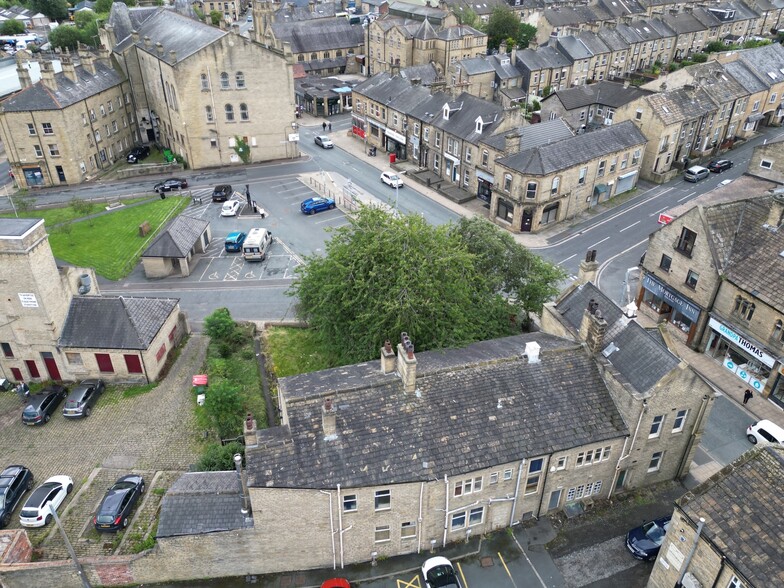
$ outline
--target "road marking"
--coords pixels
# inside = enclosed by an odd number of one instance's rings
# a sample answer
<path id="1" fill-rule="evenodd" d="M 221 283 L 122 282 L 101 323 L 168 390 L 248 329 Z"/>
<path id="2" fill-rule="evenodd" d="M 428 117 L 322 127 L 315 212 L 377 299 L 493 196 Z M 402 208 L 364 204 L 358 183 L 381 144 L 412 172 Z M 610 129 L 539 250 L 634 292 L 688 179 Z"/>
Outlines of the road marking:
<path id="1" fill-rule="evenodd" d="M 662 208 L 649 215 L 651 217 L 657 216 L 662 212 L 669 209 L 671 207 L 666 207 Z"/>
<path id="2" fill-rule="evenodd" d="M 689 194 L 678 200 L 676 201 L 679 203 L 693 196 L 697 192 L 692 192 L 694 193 Z"/>
<path id="3" fill-rule="evenodd" d="M 597 242 L 592 245 L 588 246 L 588 248 L 586 249 L 590 250 L 597 246 L 598 245 L 610 239 L 609 235 L 608 237 L 605 238 Z"/>
<path id="4" fill-rule="evenodd" d="M 556 265 L 560 265 L 566 262 L 575 257 L 576 257 L 577 254 L 574 254 L 569 257 L 557 263 L 559 264 Z"/>
<path id="5" fill-rule="evenodd" d="M 503 557 L 500 552 L 497 552 L 497 554 L 513 586 L 517 586 Z"/>
<path id="6" fill-rule="evenodd" d="M 628 229 L 631 228 L 640 223 L 640 221 L 639 220 L 634 223 L 620 230 L 619 232 L 623 232 Z"/>
<path id="7" fill-rule="evenodd" d="M 419 573 L 410 581 L 408 581 L 401 579 L 396 579 L 397 588 L 421 588 Z"/>
<path id="8" fill-rule="evenodd" d="M 458 571 L 459 571 L 461 579 L 462 579 L 463 585 L 465 588 L 469 588 L 468 583 L 464 575 L 461 564 L 460 562 L 457 562 Z"/>
<path id="9" fill-rule="evenodd" d="M 536 569 L 525 551 L 518 541 L 516 536 L 513 534 L 512 536 L 516 545 L 517 545 L 520 551 L 523 555 L 538 579 L 540 583 L 543 588 L 547 588 L 547 585 L 539 573 Z"/>
<path id="10" fill-rule="evenodd" d="M 621 256 L 638 247 L 643 244 L 647 243 L 650 240 L 646 237 L 645 239 L 635 244 L 623 251 L 608 259 L 605 263 L 601 265 L 598 271 L 595 286 L 600 289 L 599 283 L 600 284 L 601 275 L 606 268 L 612 261 Z"/>

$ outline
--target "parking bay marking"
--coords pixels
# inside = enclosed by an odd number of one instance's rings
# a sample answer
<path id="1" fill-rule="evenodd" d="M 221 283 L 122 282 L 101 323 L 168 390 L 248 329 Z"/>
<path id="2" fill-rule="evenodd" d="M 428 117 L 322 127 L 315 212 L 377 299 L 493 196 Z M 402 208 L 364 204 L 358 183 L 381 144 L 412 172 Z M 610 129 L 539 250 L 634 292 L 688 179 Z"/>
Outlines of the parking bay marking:
<path id="1" fill-rule="evenodd" d="M 407 581 L 402 579 L 396 579 L 397 588 L 421 588 L 419 573 L 411 581 Z"/>

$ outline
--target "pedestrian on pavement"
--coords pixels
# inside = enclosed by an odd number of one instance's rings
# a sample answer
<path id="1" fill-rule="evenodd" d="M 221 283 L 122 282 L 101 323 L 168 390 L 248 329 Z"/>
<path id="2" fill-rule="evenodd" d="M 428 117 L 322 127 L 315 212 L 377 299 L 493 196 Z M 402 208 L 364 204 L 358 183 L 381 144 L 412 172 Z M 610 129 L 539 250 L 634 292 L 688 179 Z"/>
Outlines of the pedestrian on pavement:
<path id="1" fill-rule="evenodd" d="M 327 124 L 328 123 L 324 122 L 323 121 L 322 126 L 323 131 L 326 131 Z"/>
<path id="2" fill-rule="evenodd" d="M 332 126 L 331 121 L 328 125 L 328 128 L 331 133 L 332 130 Z"/>
<path id="3" fill-rule="evenodd" d="M 749 399 L 753 398 L 753 394 L 750 389 L 746 389 L 744 395 L 743 404 L 746 405 Z"/>

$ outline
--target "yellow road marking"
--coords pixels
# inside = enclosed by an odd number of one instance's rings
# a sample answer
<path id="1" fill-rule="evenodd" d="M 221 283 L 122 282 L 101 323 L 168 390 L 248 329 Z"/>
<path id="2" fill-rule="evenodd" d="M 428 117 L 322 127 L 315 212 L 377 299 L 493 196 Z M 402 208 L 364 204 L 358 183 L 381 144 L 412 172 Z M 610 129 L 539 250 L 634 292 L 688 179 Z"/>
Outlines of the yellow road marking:
<path id="1" fill-rule="evenodd" d="M 420 579 L 419 573 L 410 581 L 400 579 L 396 579 L 397 588 L 421 588 Z"/>
<path id="2" fill-rule="evenodd" d="M 513 585 L 513 586 L 517 586 L 507 566 L 503 557 L 500 552 L 496 552 L 503 566 Z"/>
<path id="3" fill-rule="evenodd" d="M 457 562 L 457 565 L 464 588 L 469 588 L 467 580 L 465 578 L 460 562 Z"/>

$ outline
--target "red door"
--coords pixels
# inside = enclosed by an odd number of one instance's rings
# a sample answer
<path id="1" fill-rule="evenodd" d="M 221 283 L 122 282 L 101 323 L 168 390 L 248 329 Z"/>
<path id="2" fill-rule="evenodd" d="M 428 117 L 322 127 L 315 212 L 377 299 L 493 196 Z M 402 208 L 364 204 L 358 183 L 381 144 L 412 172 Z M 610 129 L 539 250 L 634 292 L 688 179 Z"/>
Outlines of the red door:
<path id="1" fill-rule="evenodd" d="M 24 360 L 32 379 L 33 378 L 39 378 L 40 376 L 37 366 L 34 360 Z"/>
<path id="2" fill-rule="evenodd" d="M 44 362 L 49 375 L 50 379 L 54 381 L 60 381 L 61 379 L 60 373 L 56 362 L 54 358 L 52 353 L 48 352 L 42 352 L 41 355 Z"/>
<path id="3" fill-rule="evenodd" d="M 128 354 L 124 356 L 127 369 L 129 373 L 143 373 L 141 362 L 139 356 L 135 355 Z"/>
<path id="4" fill-rule="evenodd" d="M 11 368 L 11 372 L 13 377 L 15 381 L 20 382 L 24 381 L 21 370 L 18 368 L 13 367 L 15 368 Z"/>
<path id="5" fill-rule="evenodd" d="M 100 372 L 110 373 L 114 373 L 113 365 L 109 354 L 104 354 L 96 353 L 95 355 L 98 366 Z"/>

